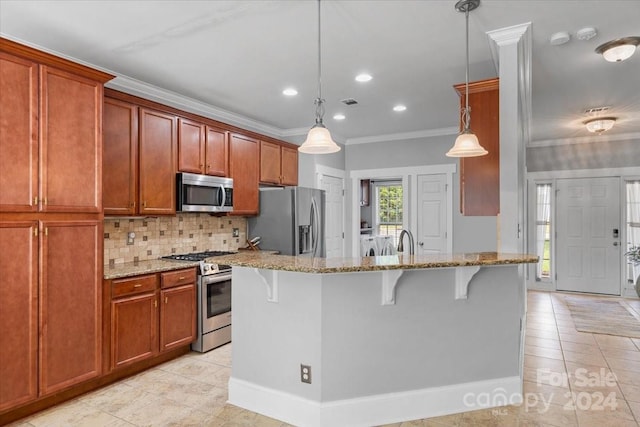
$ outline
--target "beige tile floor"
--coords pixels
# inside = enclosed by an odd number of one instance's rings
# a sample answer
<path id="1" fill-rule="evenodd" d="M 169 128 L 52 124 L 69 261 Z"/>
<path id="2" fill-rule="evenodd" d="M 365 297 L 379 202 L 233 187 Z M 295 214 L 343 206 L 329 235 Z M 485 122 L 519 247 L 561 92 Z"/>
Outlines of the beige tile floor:
<path id="1" fill-rule="evenodd" d="M 389 425 L 398 427 L 417 426 L 549 426 L 612 427 L 639 426 L 640 416 L 640 339 L 585 333 L 576 330 L 561 293 L 529 292 L 525 353 L 525 404 L 471 412 Z M 23 427 L 48 427 L 199 426 L 246 426 L 283 427 L 289 425 L 227 404 L 227 385 L 231 364 L 231 344 L 204 354 L 192 353 L 135 376 L 34 415 L 12 425 Z M 626 300 L 618 299 L 640 320 L 640 300 Z"/>

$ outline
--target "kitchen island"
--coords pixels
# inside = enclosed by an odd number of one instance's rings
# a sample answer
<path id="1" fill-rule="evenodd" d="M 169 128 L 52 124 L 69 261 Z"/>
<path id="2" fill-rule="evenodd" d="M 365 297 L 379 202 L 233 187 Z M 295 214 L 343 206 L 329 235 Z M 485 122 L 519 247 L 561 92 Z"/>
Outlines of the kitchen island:
<path id="1" fill-rule="evenodd" d="M 537 257 L 525 254 L 482 253 L 323 259 L 268 255 L 257 252 L 218 258 L 217 262 L 233 265 L 233 333 L 232 373 L 229 383 L 229 403 L 299 426 L 368 426 L 430 417 L 519 402 L 522 390 L 522 355 L 526 294 L 522 264 L 537 262 Z M 302 365 L 310 367 L 310 371 L 303 371 Z"/>

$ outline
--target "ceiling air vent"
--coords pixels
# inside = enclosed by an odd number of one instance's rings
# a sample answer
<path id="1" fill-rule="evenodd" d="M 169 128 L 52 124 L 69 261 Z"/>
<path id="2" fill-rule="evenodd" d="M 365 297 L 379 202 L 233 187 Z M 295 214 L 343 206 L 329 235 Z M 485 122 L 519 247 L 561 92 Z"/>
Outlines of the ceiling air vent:
<path id="1" fill-rule="evenodd" d="M 344 104 L 349 106 L 358 104 L 357 100 L 356 100 L 352 98 L 345 98 L 347 99 L 343 99 L 339 102 L 345 103 Z"/>

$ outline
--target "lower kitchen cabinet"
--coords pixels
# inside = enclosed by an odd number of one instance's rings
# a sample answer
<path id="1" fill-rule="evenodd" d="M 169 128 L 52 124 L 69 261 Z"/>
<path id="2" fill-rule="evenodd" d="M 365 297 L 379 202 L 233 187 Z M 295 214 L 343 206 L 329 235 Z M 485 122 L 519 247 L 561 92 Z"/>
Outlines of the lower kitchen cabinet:
<path id="1" fill-rule="evenodd" d="M 39 375 L 40 395 L 50 394 L 101 374 L 101 303 L 102 249 L 102 221 L 92 220 L 82 221 L 42 221 L 41 246 L 40 325 L 40 346 Z"/>
<path id="2" fill-rule="evenodd" d="M 105 284 L 110 290 L 111 295 L 109 323 L 110 335 L 109 369 L 116 369 L 131 365 L 154 357 L 161 353 L 191 344 L 196 336 L 196 298 L 195 289 L 196 273 L 194 268 L 130 277 L 121 279 L 107 280 Z"/>
<path id="3" fill-rule="evenodd" d="M 102 220 L 17 221 L 0 221 L 0 238 L 4 250 L 0 251 L 0 403 L 0 411 L 27 403 L 101 375 L 101 296 L 99 279 L 102 275 Z"/>
<path id="4" fill-rule="evenodd" d="M 37 394 L 38 304 L 37 296 L 38 284 L 38 238 L 35 231 L 39 228 L 37 221 L 16 221 L 14 222 L 0 222 L 0 241 L 3 245 L 0 255 L 0 312 L 0 411 L 4 410 L 35 399 Z"/>

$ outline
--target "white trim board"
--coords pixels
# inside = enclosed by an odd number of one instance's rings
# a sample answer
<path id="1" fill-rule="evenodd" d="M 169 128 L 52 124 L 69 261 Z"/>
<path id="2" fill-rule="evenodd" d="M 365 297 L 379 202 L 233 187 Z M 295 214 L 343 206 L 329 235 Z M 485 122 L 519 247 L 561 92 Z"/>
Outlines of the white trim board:
<path id="1" fill-rule="evenodd" d="M 618 176 L 625 178 L 635 176 L 640 176 L 640 167 L 623 167 L 621 168 L 584 169 L 568 170 L 537 171 L 535 172 L 527 172 L 527 179 L 540 180 L 562 179 L 571 178 L 588 178 Z"/>
<path id="2" fill-rule="evenodd" d="M 327 402 L 322 402 L 306 399 L 295 395 L 234 378 L 229 378 L 229 403 L 291 424 L 308 427 L 363 426 L 379 425 L 439 416 L 518 403 L 522 402 L 522 382 L 519 376 L 514 376 L 495 379 L 377 395 Z"/>

